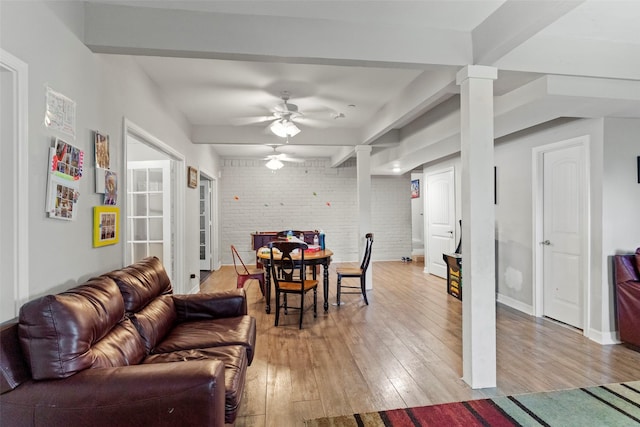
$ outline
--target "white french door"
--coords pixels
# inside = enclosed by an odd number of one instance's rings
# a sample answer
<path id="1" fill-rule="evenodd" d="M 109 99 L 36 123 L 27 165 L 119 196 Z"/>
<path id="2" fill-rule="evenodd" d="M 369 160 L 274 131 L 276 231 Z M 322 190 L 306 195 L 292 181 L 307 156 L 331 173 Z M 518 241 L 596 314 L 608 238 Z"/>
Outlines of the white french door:
<path id="1" fill-rule="evenodd" d="M 200 270 L 211 271 L 213 268 L 212 261 L 213 257 L 212 255 L 211 232 L 212 227 L 211 198 L 211 181 L 201 176 L 199 187 L 199 210 L 200 240 L 199 244 L 200 264 Z"/>
<path id="2" fill-rule="evenodd" d="M 428 272 L 439 277 L 446 278 L 447 268 L 443 258 L 443 253 L 453 253 L 455 249 L 455 203 L 454 172 L 453 167 L 442 171 L 426 175 L 426 187 L 425 208 L 427 228 L 427 246 L 425 252 L 427 256 L 425 263 Z"/>
<path id="3" fill-rule="evenodd" d="M 169 277 L 172 278 L 173 266 L 172 248 L 171 195 L 171 160 L 153 160 L 151 161 L 131 161 L 127 163 L 127 219 L 128 223 L 126 241 L 129 259 L 129 264 L 148 256 L 156 256 L 162 261 Z"/>

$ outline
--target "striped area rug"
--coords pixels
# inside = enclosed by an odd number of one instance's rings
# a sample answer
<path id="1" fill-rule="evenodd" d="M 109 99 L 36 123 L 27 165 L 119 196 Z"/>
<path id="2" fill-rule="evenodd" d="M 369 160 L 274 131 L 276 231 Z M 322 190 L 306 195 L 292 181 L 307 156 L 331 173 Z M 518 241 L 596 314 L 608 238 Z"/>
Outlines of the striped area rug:
<path id="1" fill-rule="evenodd" d="M 443 427 L 464 426 L 549 426 L 554 427 L 621 426 L 640 426 L 640 381 L 558 391 L 509 396 L 436 405 L 318 419 L 305 421 L 305 427 L 376 427 L 433 426 Z"/>

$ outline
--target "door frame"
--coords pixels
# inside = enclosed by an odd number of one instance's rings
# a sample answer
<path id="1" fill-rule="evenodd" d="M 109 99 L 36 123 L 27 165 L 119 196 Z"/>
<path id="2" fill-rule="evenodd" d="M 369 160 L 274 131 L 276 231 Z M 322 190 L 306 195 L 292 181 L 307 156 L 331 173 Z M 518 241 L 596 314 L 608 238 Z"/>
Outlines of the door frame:
<path id="1" fill-rule="evenodd" d="M 590 139 L 588 135 L 577 137 L 532 148 L 532 206 L 533 210 L 532 245 L 533 284 L 532 288 L 533 314 L 537 317 L 543 317 L 544 299 L 544 258 L 542 245 L 544 228 L 543 195 L 543 158 L 545 153 L 581 145 L 584 151 L 583 167 L 585 179 L 583 204 L 582 208 L 585 216 L 581 232 L 583 237 L 581 251 L 584 258 L 582 275 L 584 282 L 582 290 L 583 314 L 583 335 L 588 337 L 590 328 L 590 303 L 591 281 L 589 263 L 591 258 L 590 247 L 591 214 L 590 209 L 590 154 Z"/>
<path id="2" fill-rule="evenodd" d="M 440 169 L 428 171 L 429 172 L 423 171 L 424 189 L 423 193 L 424 195 L 423 208 L 424 226 L 423 230 L 424 234 L 424 247 L 425 265 L 423 271 L 425 273 L 432 274 L 429 268 L 430 238 L 430 229 L 429 225 L 430 221 L 429 214 L 429 210 L 427 205 L 428 201 L 428 179 L 430 176 L 437 175 L 444 173 L 451 173 L 452 177 L 451 189 L 450 190 L 453 194 L 449 194 L 449 196 L 453 201 L 452 209 L 454 218 L 453 231 L 453 249 L 455 252 L 456 242 L 458 241 L 457 236 L 456 213 L 456 197 L 455 188 L 456 182 L 455 171 L 455 167 L 452 165 Z"/>
<path id="3" fill-rule="evenodd" d="M 29 96 L 28 85 L 28 65 L 0 47 L 0 67 L 11 74 L 13 94 L 13 111 L 14 115 L 12 124 L 13 142 L 12 149 L 16 157 L 14 163 L 17 172 L 12 175 L 11 182 L 2 184 L 11 189 L 10 199 L 12 204 L 13 226 L 13 232 L 10 239 L 7 239 L 12 250 L 13 257 L 10 262 L 13 266 L 13 273 L 10 279 L 14 287 L 14 313 L 17 317 L 19 309 L 29 298 L 29 174 L 28 151 L 29 147 L 28 130 L 28 120 L 29 116 L 28 103 Z"/>
<path id="4" fill-rule="evenodd" d="M 185 157 L 177 151 L 130 120 L 125 117 L 123 119 L 123 134 L 122 138 L 123 148 L 123 167 L 124 183 L 123 188 L 128 188 L 126 168 L 127 162 L 127 141 L 129 134 L 141 140 L 150 145 L 154 149 L 164 153 L 173 160 L 175 176 L 175 184 L 172 189 L 174 193 L 174 202 L 173 219 L 175 227 L 174 243 L 172 246 L 172 255 L 174 263 L 174 273 L 175 285 L 184 284 L 189 283 L 189 278 L 185 277 L 185 198 L 186 178 Z M 123 261 L 123 265 L 127 265 L 127 250 L 125 246 L 122 255 Z M 186 293 L 188 289 L 177 288 L 175 293 Z M 126 213 L 126 197 L 122 207 Z M 124 220 L 127 227 L 125 219 L 121 215 L 121 227 Z M 122 228 L 126 233 L 126 228 Z"/>
<path id="5" fill-rule="evenodd" d="M 214 176 L 214 174 L 210 173 L 206 168 L 200 168 L 200 174 L 208 179 L 211 184 L 211 196 L 210 200 L 211 204 L 210 209 L 211 220 L 212 224 L 210 228 L 211 235 L 210 238 L 212 254 L 212 270 L 218 270 L 221 265 L 220 242 L 220 234 L 218 228 L 218 181 Z"/>

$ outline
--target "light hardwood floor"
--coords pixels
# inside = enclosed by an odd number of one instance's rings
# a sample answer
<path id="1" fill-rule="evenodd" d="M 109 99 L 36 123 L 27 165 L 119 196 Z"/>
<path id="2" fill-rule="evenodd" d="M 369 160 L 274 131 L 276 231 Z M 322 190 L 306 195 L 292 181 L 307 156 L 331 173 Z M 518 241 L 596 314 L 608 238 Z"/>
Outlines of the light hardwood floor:
<path id="1" fill-rule="evenodd" d="M 587 386 L 640 379 L 640 354 L 621 345 L 601 346 L 583 337 L 580 332 L 548 320 L 537 319 L 499 304 L 497 311 L 497 388 L 473 390 L 462 381 L 461 302 L 447 294 L 445 280 L 422 273 L 423 265 L 398 262 L 373 262 L 374 290 L 368 294 L 370 306 L 366 306 L 360 295 L 343 295 L 344 306 L 330 305 L 327 315 L 322 310 L 322 289 L 319 289 L 317 319 L 310 310 L 305 314 L 303 329 L 298 330 L 298 314 L 281 315 L 280 326 L 274 327 L 274 311 L 267 316 L 257 282 L 247 282 L 249 313 L 257 319 L 256 357 L 248 369 L 244 395 L 236 426 L 269 426 L 275 427 L 302 426 L 305 419 L 391 409 L 505 395 Z M 235 270 L 226 266 L 212 274 L 200 287 L 203 292 L 235 288 Z M 335 303 L 336 264 L 330 267 L 330 303 Z M 308 294 L 306 302 L 311 303 L 313 294 Z"/>

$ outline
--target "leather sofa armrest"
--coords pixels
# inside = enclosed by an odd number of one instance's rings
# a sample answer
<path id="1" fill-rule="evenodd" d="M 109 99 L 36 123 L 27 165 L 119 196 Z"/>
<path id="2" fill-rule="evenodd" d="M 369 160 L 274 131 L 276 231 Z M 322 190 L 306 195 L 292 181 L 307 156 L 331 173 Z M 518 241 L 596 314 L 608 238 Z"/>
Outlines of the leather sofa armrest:
<path id="1" fill-rule="evenodd" d="M 216 360 L 162 363 L 109 368 L 88 369 L 62 380 L 32 381 L 23 384 L 14 390 L 1 396 L 0 402 L 3 424 L 12 425 L 59 426 L 80 425 L 103 426 L 126 425 L 147 425 L 160 426 L 193 425 L 223 427 L 225 414 L 224 362 Z"/>
<path id="2" fill-rule="evenodd" d="M 178 322 L 234 317 L 248 314 L 246 298 L 246 293 L 244 289 L 234 289 L 228 291 L 208 293 L 181 295 L 173 295 Z"/>

